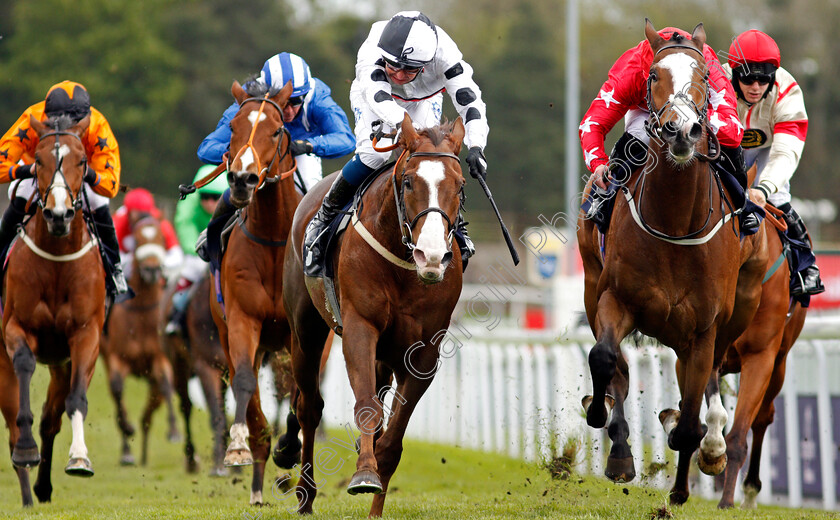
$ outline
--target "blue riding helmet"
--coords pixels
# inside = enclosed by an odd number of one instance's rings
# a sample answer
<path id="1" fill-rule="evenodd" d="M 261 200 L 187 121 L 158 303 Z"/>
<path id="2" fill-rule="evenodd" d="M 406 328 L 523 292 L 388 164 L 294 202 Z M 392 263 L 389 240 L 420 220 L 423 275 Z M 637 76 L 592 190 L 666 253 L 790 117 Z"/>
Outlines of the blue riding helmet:
<path id="1" fill-rule="evenodd" d="M 278 89 L 283 87 L 287 82 L 291 81 L 293 86 L 293 90 L 290 98 L 304 96 L 312 89 L 312 81 L 309 67 L 303 58 L 291 53 L 284 52 L 276 55 L 266 60 L 261 70 L 260 79 L 270 86 Z"/>
<path id="2" fill-rule="evenodd" d="M 208 184 L 197 189 L 198 194 L 209 194 L 222 195 L 228 187 L 228 185 L 225 172 L 222 172 Z M 199 168 L 193 182 L 194 183 L 205 177 L 214 170 L 216 166 L 207 164 Z"/>

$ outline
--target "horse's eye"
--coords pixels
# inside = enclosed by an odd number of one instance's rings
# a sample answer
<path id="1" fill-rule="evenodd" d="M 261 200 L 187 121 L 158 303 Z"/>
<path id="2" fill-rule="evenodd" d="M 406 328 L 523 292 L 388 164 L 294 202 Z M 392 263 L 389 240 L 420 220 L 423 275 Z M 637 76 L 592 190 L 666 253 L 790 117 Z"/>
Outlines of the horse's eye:
<path id="1" fill-rule="evenodd" d="M 281 134 L 283 130 L 283 127 L 281 126 L 274 132 L 273 137 L 275 137 L 275 138 Z"/>
<path id="2" fill-rule="evenodd" d="M 658 76 L 656 72 L 657 71 L 651 70 L 649 76 L 651 81 L 656 81 L 658 80 Z"/>
<path id="3" fill-rule="evenodd" d="M 403 183 L 404 187 L 405 190 L 412 191 L 413 189 L 412 183 L 410 177 L 406 176 L 404 179 Z"/>

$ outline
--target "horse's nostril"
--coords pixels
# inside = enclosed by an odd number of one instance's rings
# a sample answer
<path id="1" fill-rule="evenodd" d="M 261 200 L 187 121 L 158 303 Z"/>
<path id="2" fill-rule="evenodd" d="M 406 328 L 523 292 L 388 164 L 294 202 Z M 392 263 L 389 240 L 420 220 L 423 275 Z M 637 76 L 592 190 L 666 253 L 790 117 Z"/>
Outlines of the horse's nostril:
<path id="1" fill-rule="evenodd" d="M 702 126 L 698 123 L 693 123 L 689 132 L 689 139 L 693 142 L 698 141 L 702 135 L 702 130 L 703 130 Z"/>
<path id="2" fill-rule="evenodd" d="M 65 219 L 67 220 L 71 220 L 74 218 L 75 214 L 75 210 L 71 209 L 65 213 Z"/>
<path id="3" fill-rule="evenodd" d="M 246 178 L 246 184 L 254 186 L 258 184 L 259 180 L 259 176 L 257 174 L 251 173 Z"/>
<path id="4" fill-rule="evenodd" d="M 51 220 L 53 219 L 53 214 L 52 210 L 51 210 L 47 208 L 43 209 L 43 214 L 46 219 Z"/>

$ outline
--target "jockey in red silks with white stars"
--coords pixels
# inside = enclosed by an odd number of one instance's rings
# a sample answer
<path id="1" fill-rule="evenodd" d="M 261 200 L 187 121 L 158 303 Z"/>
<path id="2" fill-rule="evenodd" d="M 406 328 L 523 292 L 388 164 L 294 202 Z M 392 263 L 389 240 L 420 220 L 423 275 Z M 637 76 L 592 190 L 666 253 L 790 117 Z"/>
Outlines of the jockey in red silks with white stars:
<path id="1" fill-rule="evenodd" d="M 626 181 L 634 170 L 645 163 L 649 138 L 643 126 L 649 115 L 647 100 L 647 83 L 654 56 L 649 41 L 645 38 L 639 44 L 623 53 L 611 68 L 606 81 L 584 115 L 579 128 L 579 134 L 587 168 L 594 174 L 593 187 L 582 208 L 603 233 L 607 231 L 615 190 Z M 742 150 L 740 146 L 744 131 L 736 109 L 736 95 L 713 49 L 704 44 L 703 52 L 708 72 L 709 89 L 708 104 L 708 118 L 720 144 L 722 154 L 715 167 L 738 207 L 744 209 L 741 213 L 741 234 L 746 235 L 756 232 L 760 221 L 755 212 L 763 216 L 763 211 L 746 198 L 747 180 Z M 611 159 L 605 153 L 605 136 L 623 116 L 625 120 L 625 132 L 619 139 L 613 149 Z M 690 39 L 690 34 L 680 29 L 669 27 L 659 31 L 659 35 L 667 40 L 677 38 Z"/>

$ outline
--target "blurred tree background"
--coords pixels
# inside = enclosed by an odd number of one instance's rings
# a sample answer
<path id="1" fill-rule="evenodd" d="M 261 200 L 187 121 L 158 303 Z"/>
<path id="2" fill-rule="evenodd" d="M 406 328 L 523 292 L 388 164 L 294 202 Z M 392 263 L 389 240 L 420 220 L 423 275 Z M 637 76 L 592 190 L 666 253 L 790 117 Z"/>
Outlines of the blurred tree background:
<path id="1" fill-rule="evenodd" d="M 350 114 L 348 94 L 358 48 L 373 21 L 407 8 L 422 9 L 452 36 L 474 68 L 486 100 L 491 131 L 487 152 L 493 193 L 515 237 L 538 222 L 537 217 L 562 211 L 572 194 L 564 193 L 564 154 L 581 154 L 580 149 L 566 150 L 563 139 L 566 5 L 564 0 L 470 0 L 398 2 L 333 0 L 143 0 L 4 0 L 0 18 L 0 123 L 4 132 L 27 106 L 42 99 L 50 85 L 68 78 L 82 83 L 89 89 L 93 104 L 107 116 L 121 146 L 124 184 L 147 187 L 170 209 L 179 184 L 191 180 L 199 164 L 195 151 L 203 138 L 213 130 L 223 110 L 231 103 L 230 86 L 234 79 L 242 81 L 257 72 L 266 58 L 283 50 L 303 55 L 315 75 L 332 87 L 334 99 Z M 748 28 L 759 28 L 774 36 L 782 51 L 782 61 L 803 87 L 810 118 L 809 139 L 792 187 L 795 197 L 839 200 L 838 171 L 831 156 L 831 143 L 840 140 L 840 85 L 829 80 L 838 76 L 838 39 L 829 35 L 840 21 L 840 2 L 820 0 L 744 0 L 736 3 L 719 0 L 590 0 L 580 3 L 580 119 L 618 55 L 642 39 L 644 18 L 649 17 L 657 28 L 676 26 L 689 30 L 703 21 L 711 47 L 726 52 L 734 35 Z M 469 183 L 468 206 L 478 240 L 499 240 L 497 227 L 477 183 Z M 840 242 L 840 227 L 830 222 L 819 229 L 822 241 Z M 346 159 L 325 162 L 326 173 L 340 167 Z M 607 145 L 619 136 L 617 127 Z M 578 177 L 587 175 L 582 165 Z"/>

